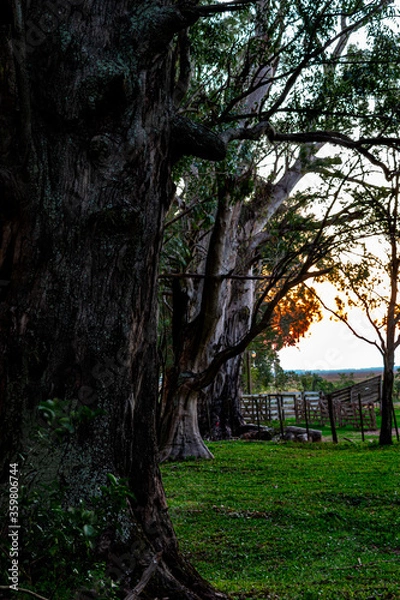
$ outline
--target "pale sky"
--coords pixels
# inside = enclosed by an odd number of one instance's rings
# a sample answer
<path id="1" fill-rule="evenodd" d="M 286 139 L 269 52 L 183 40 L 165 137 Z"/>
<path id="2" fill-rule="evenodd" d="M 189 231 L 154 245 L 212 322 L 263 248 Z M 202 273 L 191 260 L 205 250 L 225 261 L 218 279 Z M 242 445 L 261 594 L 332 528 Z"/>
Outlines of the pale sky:
<path id="1" fill-rule="evenodd" d="M 296 347 L 286 348 L 279 352 L 281 367 L 285 370 L 303 370 L 307 371 L 326 370 L 355 369 L 382 366 L 382 358 L 378 349 L 363 341 L 356 338 L 343 323 L 330 321 L 328 316 L 321 321 L 312 325 L 306 337 L 301 340 Z M 400 360 L 396 360 L 399 365 Z"/>
<path id="2" fill-rule="evenodd" d="M 300 340 L 296 347 L 286 348 L 279 352 L 281 367 L 285 370 L 303 370 L 308 371 L 325 370 L 356 369 L 383 366 L 382 356 L 376 347 L 355 337 L 345 324 L 330 319 L 330 314 L 322 308 L 323 320 L 313 324 L 305 337 Z M 369 326 L 365 314 L 359 309 L 353 309 L 347 313 L 351 316 L 351 323 L 358 333 L 372 340 L 376 339 L 371 326 Z M 333 299 L 336 294 L 334 288 L 328 283 L 315 285 L 324 300 L 331 308 L 335 308 Z M 396 364 L 400 366 L 400 348 L 396 356 Z"/>

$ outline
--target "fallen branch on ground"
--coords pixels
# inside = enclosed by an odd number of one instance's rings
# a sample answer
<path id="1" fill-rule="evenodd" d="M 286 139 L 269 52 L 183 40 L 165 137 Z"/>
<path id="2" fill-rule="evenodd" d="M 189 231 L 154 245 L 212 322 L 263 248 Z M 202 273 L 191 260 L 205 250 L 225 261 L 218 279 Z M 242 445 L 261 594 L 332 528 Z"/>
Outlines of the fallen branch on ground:
<path id="1" fill-rule="evenodd" d="M 153 556 L 149 566 L 145 570 L 139 582 L 135 587 L 123 600 L 137 600 L 138 597 L 150 580 L 158 565 L 161 559 L 162 551 Z"/>

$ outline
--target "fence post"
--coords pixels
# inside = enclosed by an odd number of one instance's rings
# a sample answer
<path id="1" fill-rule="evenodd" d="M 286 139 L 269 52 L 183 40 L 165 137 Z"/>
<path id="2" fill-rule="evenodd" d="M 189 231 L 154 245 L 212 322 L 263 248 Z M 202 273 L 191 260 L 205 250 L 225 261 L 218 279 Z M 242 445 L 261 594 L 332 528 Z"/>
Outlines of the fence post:
<path id="1" fill-rule="evenodd" d="M 328 394 L 327 397 L 328 407 L 328 411 L 333 442 L 338 443 L 337 433 L 336 430 L 334 413 L 333 406 L 333 402 L 331 394 Z"/>
<path id="2" fill-rule="evenodd" d="M 281 400 L 281 395 L 277 394 L 276 397 L 277 400 L 278 416 L 280 424 L 280 429 L 281 435 L 283 438 L 283 432 L 284 434 L 283 427 L 282 411 Z"/>
<path id="3" fill-rule="evenodd" d="M 308 416 L 307 405 L 306 396 L 304 392 L 302 393 L 303 399 L 303 403 L 305 419 L 306 429 L 307 436 L 307 440 L 309 440 L 310 437 L 309 432 L 309 423 Z"/>
<path id="4" fill-rule="evenodd" d="M 362 394 L 358 393 L 358 404 L 360 420 L 362 438 L 363 443 L 365 441 L 364 428 L 363 417 L 362 408 L 361 395 Z"/>
<path id="5" fill-rule="evenodd" d="M 255 398 L 256 406 L 256 417 L 257 421 L 258 435 L 260 435 L 260 423 L 259 406 L 259 396 L 257 396 L 256 400 Z"/>

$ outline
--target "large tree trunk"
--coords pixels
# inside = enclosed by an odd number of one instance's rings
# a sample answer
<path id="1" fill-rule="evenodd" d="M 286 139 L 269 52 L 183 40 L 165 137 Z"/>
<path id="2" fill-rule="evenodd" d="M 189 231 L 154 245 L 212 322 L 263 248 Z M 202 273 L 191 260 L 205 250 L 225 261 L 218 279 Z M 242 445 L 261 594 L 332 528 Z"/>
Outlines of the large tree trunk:
<path id="1" fill-rule="evenodd" d="M 181 460 L 189 458 L 198 458 L 209 459 L 214 457 L 205 444 L 200 432 L 198 418 L 198 391 L 192 389 L 184 384 L 172 385 L 170 379 L 169 384 L 170 386 L 169 391 L 171 395 L 166 397 L 165 404 L 165 410 L 162 420 L 160 434 L 160 459 L 162 462 L 168 460 Z"/>
<path id="2" fill-rule="evenodd" d="M 166 388 L 162 401 L 160 432 L 160 452 L 161 460 L 175 460 L 189 457 L 204 458 L 212 458 L 201 437 L 198 422 L 198 404 L 199 390 L 195 384 L 197 375 L 207 369 L 222 338 L 225 334 L 223 327 L 227 302 L 231 292 L 231 280 L 219 277 L 233 270 L 236 261 L 237 243 L 235 232 L 240 214 L 240 205 L 232 203 L 233 183 L 227 179 L 218 186 L 219 201 L 214 227 L 207 241 L 207 249 L 206 260 L 201 263 L 204 270 L 204 279 L 199 287 L 197 294 L 192 294 L 191 302 L 182 284 L 176 279 L 173 284 L 173 334 L 174 366 L 168 371 Z"/>
<path id="3" fill-rule="evenodd" d="M 37 0 L 33 0 L 26 16 L 28 45 L 25 52 L 14 25 L 14 57 L 7 43 L 1 43 L 1 63 L 10 75 L 7 88 L 3 79 L 1 113 L 6 125 L 0 177 L 6 205 L 2 206 L 1 279 L 5 282 L 1 307 L 1 465 L 4 479 L 9 463 L 24 455 L 24 466 L 19 459 L 22 480 L 32 491 L 44 481 L 59 483 L 66 506 L 89 501 L 107 481 L 107 472 L 126 478 L 133 496 L 123 538 L 112 538 L 105 559 L 128 553 L 132 560 L 121 581 L 125 590 L 133 588 L 154 554 L 162 552 L 159 564 L 146 589 L 149 598 L 168 597 L 187 599 L 219 597 L 180 556 L 167 508 L 157 463 L 155 417 L 158 378 L 156 352 L 156 285 L 162 221 L 172 193 L 170 178 L 171 99 L 173 91 L 171 55 L 167 44 L 180 25 L 169 20 L 165 29 L 159 5 L 124 2 L 66 2 L 64 15 L 52 13 Z M 66 417 L 84 405 L 99 412 L 88 424 L 83 422 L 54 446 L 52 453 L 31 454 L 30 445 L 39 425 L 37 406 L 42 402 L 56 397 L 60 402 Z M 44 28 L 47 22 L 48 30 L 37 38 L 28 27 Z"/>
<path id="4" fill-rule="evenodd" d="M 241 384 L 243 355 L 238 355 L 225 363 L 220 369 L 212 384 L 199 393 L 199 398 L 198 415 L 200 432 L 202 436 L 213 440 L 228 439 L 238 434 L 240 426 L 244 424 L 241 412 L 240 402 L 241 394 Z"/>

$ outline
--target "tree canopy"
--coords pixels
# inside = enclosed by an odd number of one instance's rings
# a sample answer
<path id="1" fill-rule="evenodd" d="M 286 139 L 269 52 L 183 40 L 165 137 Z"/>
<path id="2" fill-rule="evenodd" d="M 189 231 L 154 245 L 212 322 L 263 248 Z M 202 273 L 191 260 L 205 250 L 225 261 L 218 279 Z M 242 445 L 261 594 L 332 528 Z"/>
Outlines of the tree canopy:
<path id="1" fill-rule="evenodd" d="M 389 180 L 394 173 L 379 155 L 379 148 L 398 148 L 397 104 L 394 100 L 398 86 L 397 72 L 382 49 L 392 47 L 397 38 L 388 3 L 283 3 L 263 2 L 238 13 L 215 16 L 205 24 L 196 23 L 181 48 L 180 61 L 188 92 L 182 98 L 179 111 L 184 115 L 196 114 L 225 141 L 231 140 L 224 159 L 213 166 L 197 159 L 180 161 L 176 168 L 177 193 L 172 215 L 166 222 L 162 281 L 171 281 L 172 316 L 173 357 L 162 414 L 169 402 L 178 407 L 179 388 L 184 385 L 185 404 L 189 387 L 209 396 L 208 404 L 218 401 L 209 387 L 218 375 L 220 382 L 235 379 L 239 387 L 237 359 L 254 337 L 272 325 L 274 305 L 305 277 L 321 274 L 310 266 L 321 266 L 324 253 L 353 238 L 360 227 L 360 209 L 345 195 L 343 178 L 350 176 L 334 146 L 340 145 L 346 152 L 345 157 L 362 156 L 371 164 L 378 166 Z M 324 179 L 324 192 L 339 204 L 341 194 L 344 199 L 336 217 L 328 199 L 311 189 L 296 206 L 290 198 L 300 181 L 309 173 L 317 173 Z M 324 223 L 330 235 L 316 233 L 318 225 L 303 217 L 308 206 L 319 205 L 319 215 L 325 200 L 327 212 Z M 300 280 L 293 276 L 294 256 L 301 246 L 297 259 L 303 268 Z M 215 39 L 222 23 L 225 27 L 217 51 L 208 41 Z M 355 74 L 370 72 L 368 83 L 361 84 Z M 384 97 L 388 108 L 389 95 L 393 102 L 391 113 L 381 110 Z M 223 385 L 223 396 L 235 397 L 235 391 Z M 381 59 L 384 64 L 378 76 L 373 76 Z M 302 247 L 309 228 L 308 245 Z M 181 445 L 169 438 L 168 445 Z M 373 51 L 379 47 L 383 51 L 378 55 Z M 236 374 L 224 372 L 233 367 Z M 188 453 L 196 452 L 192 444 Z"/>

